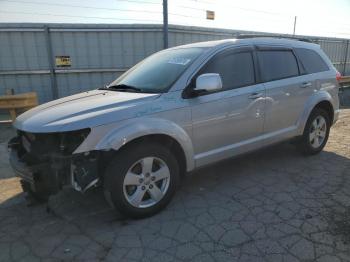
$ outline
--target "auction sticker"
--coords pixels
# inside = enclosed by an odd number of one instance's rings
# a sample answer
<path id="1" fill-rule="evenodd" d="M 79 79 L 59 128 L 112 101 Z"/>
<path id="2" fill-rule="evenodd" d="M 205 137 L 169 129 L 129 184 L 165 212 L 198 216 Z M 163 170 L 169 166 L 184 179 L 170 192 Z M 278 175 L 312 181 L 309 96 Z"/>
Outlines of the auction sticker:
<path id="1" fill-rule="evenodd" d="M 179 57 L 181 58 L 173 58 L 169 59 L 168 63 L 172 64 L 185 65 L 187 64 L 192 60 L 188 58 L 183 58 Z"/>

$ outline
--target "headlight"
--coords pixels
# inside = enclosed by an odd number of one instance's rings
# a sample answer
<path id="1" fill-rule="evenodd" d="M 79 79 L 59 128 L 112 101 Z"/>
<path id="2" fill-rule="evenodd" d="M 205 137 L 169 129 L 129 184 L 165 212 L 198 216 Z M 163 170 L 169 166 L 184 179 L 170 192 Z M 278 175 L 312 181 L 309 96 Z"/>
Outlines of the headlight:
<path id="1" fill-rule="evenodd" d="M 84 141 L 90 132 L 92 130 L 88 129 L 81 129 L 83 130 L 79 130 L 73 131 L 60 133 L 60 142 L 59 147 L 60 151 L 64 153 L 65 154 L 69 154 L 73 153 L 76 148 Z"/>
<path id="2" fill-rule="evenodd" d="M 44 157 L 48 155 L 53 153 L 70 154 L 83 142 L 90 132 L 91 130 L 89 128 L 78 130 L 65 132 L 49 133 L 31 133 L 20 131 L 18 133 L 20 138 L 25 137 L 25 139 L 20 139 L 27 141 L 25 148 L 27 152 L 34 156 L 39 157 Z"/>

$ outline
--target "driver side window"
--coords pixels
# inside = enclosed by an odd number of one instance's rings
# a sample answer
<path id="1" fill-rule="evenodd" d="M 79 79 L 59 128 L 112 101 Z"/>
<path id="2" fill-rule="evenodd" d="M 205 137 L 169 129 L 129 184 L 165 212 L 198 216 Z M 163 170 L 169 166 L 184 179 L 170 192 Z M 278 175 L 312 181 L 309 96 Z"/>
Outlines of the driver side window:
<path id="1" fill-rule="evenodd" d="M 247 51 L 248 52 L 226 52 L 219 54 L 214 57 L 201 69 L 200 74 L 211 73 L 216 73 L 220 74 L 222 80 L 223 86 L 223 90 L 228 90 L 255 84 L 255 77 L 254 68 L 253 57 L 251 52 Z"/>

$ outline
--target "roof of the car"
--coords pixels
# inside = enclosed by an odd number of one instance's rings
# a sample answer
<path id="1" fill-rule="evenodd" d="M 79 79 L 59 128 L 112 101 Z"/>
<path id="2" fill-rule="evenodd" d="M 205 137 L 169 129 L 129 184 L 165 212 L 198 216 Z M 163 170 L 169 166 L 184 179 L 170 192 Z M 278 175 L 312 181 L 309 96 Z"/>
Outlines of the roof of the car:
<path id="1" fill-rule="evenodd" d="M 269 45 L 273 46 L 278 45 L 293 47 L 300 47 L 313 48 L 318 47 L 318 45 L 304 41 L 291 39 L 282 38 L 264 37 L 252 37 L 254 38 L 232 39 L 228 39 L 212 41 L 201 42 L 184 45 L 175 47 L 176 48 L 199 47 L 204 47 L 211 48 L 229 45 L 242 45 L 246 44 L 253 45 Z"/>

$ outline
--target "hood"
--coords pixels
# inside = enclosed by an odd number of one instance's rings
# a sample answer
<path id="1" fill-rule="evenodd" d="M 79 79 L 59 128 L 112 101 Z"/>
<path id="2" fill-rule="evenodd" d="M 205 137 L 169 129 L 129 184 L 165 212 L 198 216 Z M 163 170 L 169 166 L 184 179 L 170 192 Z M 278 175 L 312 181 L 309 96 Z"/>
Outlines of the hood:
<path id="1" fill-rule="evenodd" d="M 59 99 L 43 104 L 25 112 L 18 117 L 14 123 L 14 127 L 20 130 L 28 132 L 39 133 L 58 132 L 69 131 L 92 127 L 126 119 L 137 115 L 137 107 L 142 108 L 142 106 L 160 96 L 159 94 L 132 93 L 103 90 L 93 90 Z"/>

